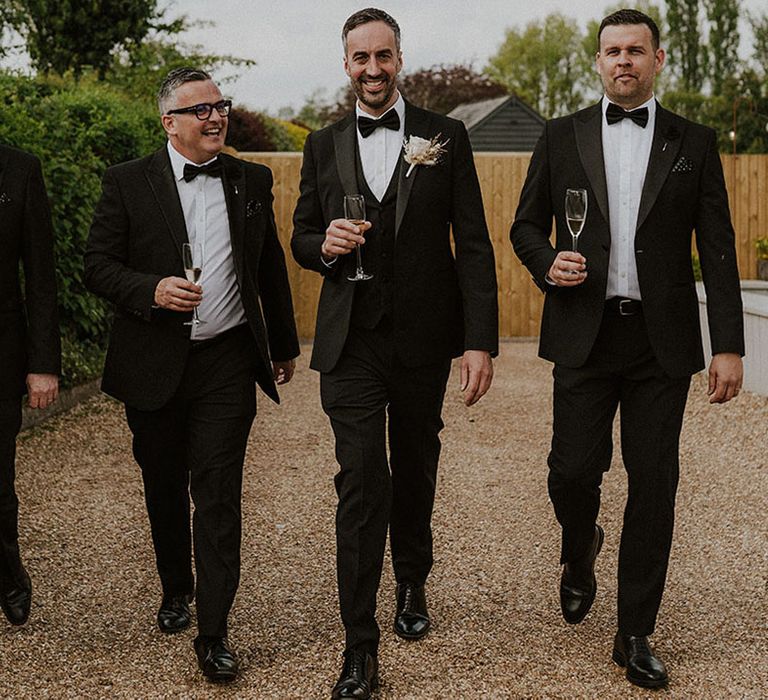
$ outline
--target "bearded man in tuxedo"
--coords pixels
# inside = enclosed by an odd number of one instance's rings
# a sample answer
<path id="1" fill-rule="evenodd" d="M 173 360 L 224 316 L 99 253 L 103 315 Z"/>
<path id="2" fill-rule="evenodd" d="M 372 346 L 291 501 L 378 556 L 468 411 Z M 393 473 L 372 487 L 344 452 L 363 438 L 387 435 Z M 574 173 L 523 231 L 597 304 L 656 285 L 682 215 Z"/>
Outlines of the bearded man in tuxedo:
<path id="1" fill-rule="evenodd" d="M 194 646 L 202 673 L 212 681 L 232 681 L 238 673 L 238 661 L 228 641 L 228 616 L 239 583 L 242 473 L 247 440 L 256 410 L 256 382 L 273 401 L 279 402 L 276 385 L 290 381 L 299 351 L 283 251 L 278 240 L 272 208 L 272 175 L 268 168 L 223 154 L 230 105 L 208 73 L 191 67 L 171 70 L 159 90 L 158 103 L 168 143 L 150 156 L 112 167 L 104 175 L 102 197 L 96 208 L 85 257 L 86 283 L 91 290 L 114 303 L 116 310 L 103 376 L 102 390 L 125 403 L 127 420 L 133 435 L 133 453 L 140 467 L 163 596 L 156 620 L 162 633 L 176 633 L 191 626 L 189 603 L 195 593 L 198 633 Z M 199 245 L 203 256 L 192 264 L 203 272 L 197 281 L 185 280 L 184 244 Z M 190 533 L 190 494 L 195 506 L 193 529 Z M 193 309 L 198 309 L 200 323 L 193 321 Z M 192 568 L 193 545 L 197 583 Z"/>
<path id="2" fill-rule="evenodd" d="M 27 621 L 31 609 L 32 583 L 20 557 L 18 538 L 18 500 L 15 489 L 16 438 L 22 424 L 22 396 L 27 393 L 29 407 L 36 409 L 46 408 L 57 399 L 61 359 L 51 215 L 40 163 L 33 155 L 0 144 L 0 359 L 0 507 L 0 606 L 11 624 L 22 625 Z M 20 263 L 24 271 L 24 295 L 20 283 Z"/>
<path id="3" fill-rule="evenodd" d="M 441 411 L 452 358 L 461 356 L 461 386 L 467 406 L 482 398 L 492 382 L 492 358 L 498 347 L 496 282 L 494 260 L 468 135 L 462 123 L 418 108 L 403 99 L 396 86 L 402 63 L 399 25 L 388 13 L 371 8 L 354 13 L 343 26 L 344 66 L 358 100 L 355 111 L 337 123 L 310 135 L 304 149 L 300 196 L 294 213 L 293 254 L 299 264 L 324 276 L 311 367 L 321 373 L 321 400 L 335 434 L 338 465 L 337 562 L 341 615 L 346 631 L 345 661 L 332 697 L 367 698 L 378 683 L 376 602 L 388 527 L 397 588 L 394 632 L 407 640 L 421 639 L 431 628 L 424 587 L 433 562 L 431 520 L 440 447 Z M 405 161 L 402 142 L 417 143 L 416 137 L 442 145 L 436 164 L 413 164 Z M 368 220 L 359 224 L 344 219 L 344 195 L 363 194 Z M 355 282 L 355 246 L 361 245 L 363 266 L 370 279 Z M 456 255 L 450 247 L 452 228 Z"/>
<path id="4" fill-rule="evenodd" d="M 704 367 L 697 297 L 691 258 L 691 237 L 694 230 L 705 286 L 713 358 L 709 370 L 710 402 L 727 402 L 738 393 L 742 383 L 743 328 L 741 302 L 733 232 L 715 131 L 666 111 L 655 99 L 652 86 L 666 59 L 653 19 L 635 10 L 620 10 L 606 17 L 599 26 L 596 64 L 606 93 L 600 103 L 569 116 L 548 122 L 534 152 L 510 235 L 514 249 L 546 296 L 540 338 L 540 356 L 554 362 L 554 424 L 549 463 L 549 492 L 562 533 L 560 596 L 563 616 L 568 623 L 581 623 L 594 601 L 597 585 L 593 569 L 605 535 L 597 521 L 602 475 L 611 465 L 613 419 L 621 407 L 621 449 L 629 483 L 618 565 L 618 630 L 614 639 L 613 660 L 626 668 L 627 679 L 638 686 L 657 687 L 668 683 L 667 669 L 648 644 L 662 598 L 673 532 L 675 497 L 679 473 L 679 438 L 691 375 Z M 578 241 L 579 252 L 572 252 L 564 205 L 567 189 L 584 189 L 588 198 L 588 214 Z M 557 225 L 555 247 L 549 242 L 553 216 Z"/>

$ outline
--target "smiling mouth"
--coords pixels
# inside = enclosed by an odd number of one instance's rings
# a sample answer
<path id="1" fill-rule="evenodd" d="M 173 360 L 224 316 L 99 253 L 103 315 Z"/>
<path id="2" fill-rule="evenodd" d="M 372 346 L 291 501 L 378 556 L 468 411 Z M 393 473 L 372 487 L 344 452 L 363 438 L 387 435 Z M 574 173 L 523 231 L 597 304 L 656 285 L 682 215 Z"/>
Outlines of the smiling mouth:
<path id="1" fill-rule="evenodd" d="M 382 78 L 376 79 L 367 79 L 362 81 L 363 85 L 370 91 L 377 91 L 383 88 L 387 83 L 386 79 Z"/>
<path id="2" fill-rule="evenodd" d="M 206 130 L 202 132 L 204 136 L 214 137 L 218 137 L 221 133 L 221 128 L 214 128 L 216 129 L 212 129 Z"/>

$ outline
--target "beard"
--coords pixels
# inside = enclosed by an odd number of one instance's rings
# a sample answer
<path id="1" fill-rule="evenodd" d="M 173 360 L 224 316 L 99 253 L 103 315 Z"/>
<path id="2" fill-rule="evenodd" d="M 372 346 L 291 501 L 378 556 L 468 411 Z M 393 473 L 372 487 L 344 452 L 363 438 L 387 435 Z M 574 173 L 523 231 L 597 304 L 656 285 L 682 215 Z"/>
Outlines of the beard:
<path id="1" fill-rule="evenodd" d="M 366 92 L 364 79 L 358 78 L 351 81 L 353 91 L 360 103 L 372 109 L 379 109 L 387 105 L 393 96 L 397 87 L 396 78 L 385 75 L 383 76 L 384 85 L 382 90 L 374 94 Z"/>

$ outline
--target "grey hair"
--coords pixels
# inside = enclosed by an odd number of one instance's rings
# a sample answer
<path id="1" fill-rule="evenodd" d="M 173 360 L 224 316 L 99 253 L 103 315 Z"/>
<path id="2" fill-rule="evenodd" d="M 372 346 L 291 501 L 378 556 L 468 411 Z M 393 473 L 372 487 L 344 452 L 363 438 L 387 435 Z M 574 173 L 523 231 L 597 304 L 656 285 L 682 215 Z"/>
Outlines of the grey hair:
<path id="1" fill-rule="evenodd" d="M 166 113 L 171 107 L 171 102 L 174 96 L 175 91 L 182 85 L 188 82 L 212 80 L 211 75 L 205 71 L 201 69 L 189 67 L 182 67 L 171 70 L 164 79 L 157 93 L 157 99 L 158 105 L 161 115 Z"/>
<path id="2" fill-rule="evenodd" d="M 348 33 L 357 27 L 370 22 L 381 21 L 388 25 L 394 34 L 396 47 L 397 51 L 400 52 L 401 38 L 400 28 L 396 20 L 390 15 L 384 11 L 376 8 L 367 8 L 356 12 L 347 19 L 342 30 L 342 41 L 345 53 L 347 50 L 347 37 Z"/>

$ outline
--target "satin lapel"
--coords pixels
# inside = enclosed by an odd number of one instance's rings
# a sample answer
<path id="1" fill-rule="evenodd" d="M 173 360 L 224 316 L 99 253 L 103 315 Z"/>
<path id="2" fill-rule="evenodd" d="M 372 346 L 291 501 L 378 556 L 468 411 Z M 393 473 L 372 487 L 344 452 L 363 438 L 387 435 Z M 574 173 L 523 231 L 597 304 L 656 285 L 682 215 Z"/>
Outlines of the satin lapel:
<path id="1" fill-rule="evenodd" d="M 639 206 L 636 231 L 640 229 L 655 202 L 658 195 L 672 168 L 681 145 L 680 131 L 676 128 L 674 115 L 662 108 L 657 102 L 654 135 Z"/>
<path id="2" fill-rule="evenodd" d="M 354 112 L 333 131 L 333 136 L 337 170 L 345 194 L 360 194 L 356 173 L 356 122 Z"/>
<path id="3" fill-rule="evenodd" d="M 157 151 L 147 167 L 146 175 L 150 186 L 157 201 L 159 209 L 171 235 L 175 242 L 179 257 L 181 259 L 182 244 L 189 242 L 183 213 L 167 150 L 164 146 L 160 151 Z"/>
<path id="4" fill-rule="evenodd" d="M 247 201 L 246 192 L 246 185 L 243 164 L 236 159 L 221 155 L 224 165 L 222 176 L 222 184 L 224 191 L 229 222 L 230 238 L 237 277 L 241 285 L 244 278 L 244 260 L 243 255 Z"/>
<path id="5" fill-rule="evenodd" d="M 413 168 L 410 175 L 406 176 L 409 168 L 408 164 L 400 162 L 399 177 L 396 205 L 395 230 L 395 236 L 397 236 L 406 210 L 413 185 L 422 167 L 418 166 Z M 411 104 L 406 101 L 404 136 L 406 140 L 414 135 L 429 139 L 437 135 L 428 133 L 431 120 L 428 112 L 414 108 Z"/>
<path id="6" fill-rule="evenodd" d="M 580 159 L 588 178 L 598 206 L 605 221 L 609 223 L 609 215 L 608 200 L 601 132 L 602 120 L 602 107 L 599 103 L 579 114 L 574 120 L 575 136 Z"/>

